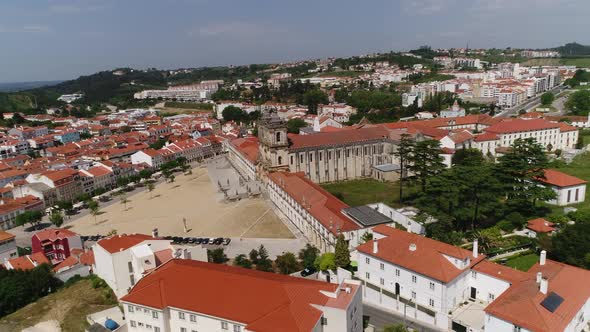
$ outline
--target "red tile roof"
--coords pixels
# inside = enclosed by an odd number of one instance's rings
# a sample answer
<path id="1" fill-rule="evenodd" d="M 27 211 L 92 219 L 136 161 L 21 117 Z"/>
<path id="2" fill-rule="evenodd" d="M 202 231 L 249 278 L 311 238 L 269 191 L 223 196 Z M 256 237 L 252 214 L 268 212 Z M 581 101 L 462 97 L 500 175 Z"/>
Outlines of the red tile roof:
<path id="1" fill-rule="evenodd" d="M 449 283 L 462 273 L 478 262 L 484 259 L 484 255 L 473 257 L 472 252 L 464 249 L 431 239 L 412 233 L 380 224 L 372 230 L 386 236 L 382 239 L 378 239 L 378 252 L 373 254 L 373 244 L 374 240 L 369 241 L 357 247 L 358 251 L 402 267 L 431 278 L 445 283 Z M 462 261 L 470 258 L 470 263 L 463 269 L 458 268 L 445 256 Z M 410 250 L 411 243 L 416 246 L 414 251 Z"/>
<path id="2" fill-rule="evenodd" d="M 41 264 L 50 264 L 50 261 L 45 257 L 43 253 L 39 252 L 34 254 L 23 256 L 9 260 L 8 263 L 15 269 L 26 270 L 30 270 Z"/>
<path id="3" fill-rule="evenodd" d="M 0 241 L 5 241 L 10 240 L 15 238 L 15 235 L 12 234 L 8 232 L 0 230 Z"/>
<path id="4" fill-rule="evenodd" d="M 515 284 L 484 309 L 486 313 L 507 321 L 533 332 L 558 331 L 564 331 L 567 325 L 576 319 L 576 316 L 590 297 L 590 289 L 585 282 L 590 279 L 590 271 L 553 261 L 547 259 L 546 264 L 542 266 L 538 263 L 528 271 L 529 278 Z M 549 311 L 540 304 L 553 291 L 564 299 L 564 300 L 554 312 Z M 536 272 L 541 272 L 543 277 L 548 279 L 548 291 L 545 295 L 539 291 L 539 286 L 536 282 Z"/>
<path id="5" fill-rule="evenodd" d="M 537 180 L 544 183 L 555 186 L 560 187 L 567 187 L 580 185 L 588 183 L 586 181 L 578 178 L 564 173 L 553 169 L 546 169 L 544 175 L 546 176 L 543 178 L 538 178 Z"/>
<path id="6" fill-rule="evenodd" d="M 511 284 L 527 279 L 529 276 L 527 273 L 505 266 L 487 260 L 483 260 L 477 264 L 471 269 L 473 270 L 501 280 L 503 280 Z"/>
<path id="7" fill-rule="evenodd" d="M 89 173 L 96 177 L 99 177 L 108 175 L 112 173 L 110 170 L 104 167 L 100 166 L 96 166 L 88 169 L 88 173 Z"/>
<path id="8" fill-rule="evenodd" d="M 499 138 L 496 134 L 489 132 L 483 132 L 485 133 L 476 136 L 474 140 L 477 142 L 488 141 L 498 140 Z"/>
<path id="9" fill-rule="evenodd" d="M 96 243 L 106 250 L 111 253 L 115 253 L 124 250 L 128 249 L 147 240 L 160 240 L 149 235 L 139 234 L 132 234 L 128 235 L 115 235 L 111 237 L 102 239 Z"/>
<path id="10" fill-rule="evenodd" d="M 362 228 L 341 212 L 349 206 L 310 180 L 305 177 L 304 173 L 277 172 L 269 174 L 269 179 L 281 188 L 300 205 L 306 208 L 311 215 L 315 218 L 328 230 L 334 235 L 338 235 L 338 230 L 345 232 Z"/>
<path id="11" fill-rule="evenodd" d="M 503 121 L 493 125 L 485 129 L 486 133 L 487 132 L 499 134 L 503 134 L 521 132 L 535 131 L 560 128 L 560 124 L 541 119 L 532 119 L 528 120 L 522 119 L 504 119 Z"/>
<path id="12" fill-rule="evenodd" d="M 339 145 L 384 139 L 389 138 L 390 132 L 385 127 L 379 126 L 377 127 L 365 127 L 357 129 L 344 130 L 340 131 L 325 133 L 319 133 L 311 135 L 301 135 L 289 134 L 290 145 L 289 149 L 293 150 L 328 145 Z"/>
<path id="13" fill-rule="evenodd" d="M 121 301 L 128 302 L 160 309 L 171 307 L 221 318 L 246 324 L 246 330 L 265 332 L 278 331 L 289 332 L 310 331 L 316 326 L 323 313 L 312 305 L 341 307 L 350 303 L 353 297 L 342 290 L 337 297 L 348 296 L 348 303 L 339 304 L 338 299 L 331 299 L 320 291 L 337 292 L 339 285 L 305 279 L 235 267 L 188 260 L 173 259 L 140 280 Z M 352 294 L 359 290 L 356 286 Z M 188 283 L 192 287 L 185 287 Z"/>
<path id="14" fill-rule="evenodd" d="M 542 218 L 536 218 L 538 219 L 529 220 L 526 227 L 531 230 L 535 231 L 537 233 L 549 233 L 554 231 L 557 229 L 554 227 L 554 224 Z"/>
<path id="15" fill-rule="evenodd" d="M 259 140 L 255 137 L 250 137 L 246 138 L 241 138 L 235 139 L 230 141 L 230 144 L 248 160 L 252 163 L 256 164 L 258 160 L 259 144 Z"/>
<path id="16" fill-rule="evenodd" d="M 81 256 L 80 254 L 80 263 L 86 265 L 90 266 L 94 264 L 95 262 L 94 254 L 92 249 L 90 249 L 82 254 Z"/>
<path id="17" fill-rule="evenodd" d="M 38 232 L 33 235 L 33 237 L 37 237 L 40 241 L 54 241 L 58 239 L 63 239 L 68 238 L 74 236 L 78 236 L 78 234 L 67 229 L 63 229 L 56 228 L 52 229 L 48 229 Z"/>

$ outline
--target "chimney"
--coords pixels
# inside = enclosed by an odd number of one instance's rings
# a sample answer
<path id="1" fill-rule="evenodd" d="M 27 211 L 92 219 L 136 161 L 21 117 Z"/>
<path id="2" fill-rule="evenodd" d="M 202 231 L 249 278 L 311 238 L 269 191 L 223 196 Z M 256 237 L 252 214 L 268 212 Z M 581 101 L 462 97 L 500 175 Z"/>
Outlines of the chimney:
<path id="1" fill-rule="evenodd" d="M 158 228 L 154 228 L 152 231 L 152 237 L 157 238 L 158 236 Z"/>
<path id="2" fill-rule="evenodd" d="M 538 272 L 536 275 L 536 283 L 540 283 L 542 279 L 542 272 Z"/>
<path id="3" fill-rule="evenodd" d="M 542 250 L 540 256 L 540 260 L 539 262 L 540 266 L 544 266 L 546 263 L 546 256 L 547 252 L 544 250 Z"/>
<path id="4" fill-rule="evenodd" d="M 373 252 L 374 254 L 378 253 L 378 241 L 375 239 L 373 242 Z"/>
<path id="5" fill-rule="evenodd" d="M 412 243 L 409 245 L 409 250 L 412 251 L 416 251 L 417 247 L 416 244 Z"/>
<path id="6" fill-rule="evenodd" d="M 477 258 L 478 256 L 478 239 L 474 239 L 473 244 L 473 252 L 472 254 L 474 258 Z"/>
<path id="7" fill-rule="evenodd" d="M 543 277 L 542 277 L 540 283 L 540 292 L 544 294 L 547 294 L 548 288 L 548 279 Z"/>

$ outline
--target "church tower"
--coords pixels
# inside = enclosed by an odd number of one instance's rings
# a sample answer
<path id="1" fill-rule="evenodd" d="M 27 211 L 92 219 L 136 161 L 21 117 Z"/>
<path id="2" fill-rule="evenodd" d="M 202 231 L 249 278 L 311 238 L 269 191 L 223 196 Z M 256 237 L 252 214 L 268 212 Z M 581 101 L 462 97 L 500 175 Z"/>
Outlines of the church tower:
<path id="1" fill-rule="evenodd" d="M 265 171 L 282 170 L 288 169 L 288 148 L 289 144 L 287 134 L 287 127 L 286 122 L 273 112 L 265 112 L 258 124 L 258 136 L 260 144 L 259 151 L 261 164 Z"/>

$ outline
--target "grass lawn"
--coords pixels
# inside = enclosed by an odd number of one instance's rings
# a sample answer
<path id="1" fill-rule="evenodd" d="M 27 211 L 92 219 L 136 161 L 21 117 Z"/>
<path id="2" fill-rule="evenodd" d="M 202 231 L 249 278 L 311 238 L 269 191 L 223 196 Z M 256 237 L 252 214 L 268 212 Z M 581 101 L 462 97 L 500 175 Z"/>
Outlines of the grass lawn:
<path id="1" fill-rule="evenodd" d="M 573 161 L 570 164 L 564 165 L 556 169 L 562 172 L 579 178 L 590 182 L 590 153 L 586 152 L 575 157 Z M 590 210 L 590 197 L 586 197 L 586 199 L 583 203 L 577 204 L 572 206 L 580 210 Z M 586 135 L 582 137 L 585 144 L 590 144 L 590 136 Z"/>
<path id="2" fill-rule="evenodd" d="M 31 304 L 7 316 L 3 317 L 0 321 L 0 331 L 18 331 L 44 321 L 53 320 L 57 320 L 64 332 L 73 332 L 84 331 L 87 326 L 86 315 L 113 307 L 117 302 L 115 296 L 109 288 L 93 288 L 91 280 L 83 279 L 66 288 L 63 288 L 54 293 L 42 298 Z"/>
<path id="3" fill-rule="evenodd" d="M 323 184 L 322 187 L 351 206 L 355 206 L 364 205 L 372 203 L 382 202 L 393 207 L 400 207 L 399 200 L 399 182 L 382 182 L 371 179 L 361 179 L 335 183 Z M 415 192 L 415 188 L 406 185 L 404 188 L 404 197 Z"/>
<path id="4" fill-rule="evenodd" d="M 531 253 L 526 255 L 516 257 L 512 259 L 508 259 L 506 265 L 513 268 L 523 271 L 528 271 L 538 260 L 538 256 L 535 254 Z"/>
<path id="5" fill-rule="evenodd" d="M 569 58 L 561 59 L 561 63 L 565 65 L 574 65 L 577 67 L 585 68 L 590 67 L 590 57 L 584 57 L 580 58 Z"/>

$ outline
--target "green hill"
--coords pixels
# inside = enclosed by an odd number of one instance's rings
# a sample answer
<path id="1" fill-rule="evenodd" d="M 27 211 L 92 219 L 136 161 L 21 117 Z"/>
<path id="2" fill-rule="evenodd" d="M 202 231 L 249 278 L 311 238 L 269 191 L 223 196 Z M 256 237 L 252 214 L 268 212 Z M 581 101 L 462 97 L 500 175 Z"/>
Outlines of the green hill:
<path id="1" fill-rule="evenodd" d="M 555 49 L 560 52 L 561 55 L 565 57 L 576 56 L 590 56 L 590 46 L 586 45 L 583 45 L 575 42 L 573 43 L 569 43 L 563 46 L 559 47 Z"/>

